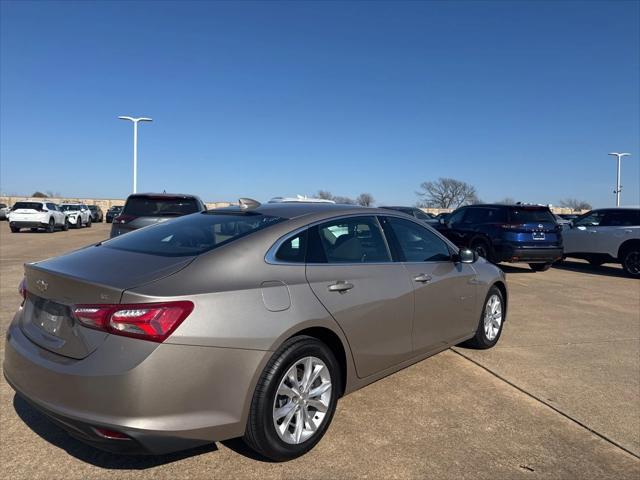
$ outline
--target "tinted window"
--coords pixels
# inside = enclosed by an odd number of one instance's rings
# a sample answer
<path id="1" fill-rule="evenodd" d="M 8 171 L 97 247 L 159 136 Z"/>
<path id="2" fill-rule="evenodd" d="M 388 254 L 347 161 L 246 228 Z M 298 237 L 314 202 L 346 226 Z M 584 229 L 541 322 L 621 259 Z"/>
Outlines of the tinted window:
<path id="1" fill-rule="evenodd" d="M 460 223 L 462 219 L 462 218 L 467 210 L 465 207 L 464 209 L 460 209 L 455 211 L 451 213 L 446 217 L 445 218 L 447 222 L 453 224 Z"/>
<path id="2" fill-rule="evenodd" d="M 82 209 L 82 206 L 80 205 L 61 205 L 60 208 L 60 210 L 65 211 L 78 211 Z"/>
<path id="3" fill-rule="evenodd" d="M 191 256 L 203 253 L 284 220 L 278 217 L 268 216 L 254 212 L 250 214 L 209 214 L 191 215 L 134 231 L 110 240 L 102 245 L 106 247 L 142 253 L 165 256 Z"/>
<path id="4" fill-rule="evenodd" d="M 317 230 L 320 246 L 328 263 L 355 263 L 386 262 L 391 260 L 380 226 L 374 217 L 354 217 L 330 222 L 318 226 Z"/>
<path id="5" fill-rule="evenodd" d="M 609 211 L 605 211 L 604 216 L 600 225 L 603 226 L 640 226 L 640 210 L 611 210 Z"/>
<path id="6" fill-rule="evenodd" d="M 427 229 L 410 221 L 394 217 L 388 217 L 387 220 L 392 230 L 405 261 L 410 262 L 435 261 L 446 261 L 450 259 L 450 253 L 446 243 L 433 233 Z"/>
<path id="7" fill-rule="evenodd" d="M 468 208 L 466 214 L 462 222 L 462 223 L 467 224 L 477 224 L 482 223 L 486 220 L 487 216 L 486 209 L 482 208 Z"/>
<path id="8" fill-rule="evenodd" d="M 97 211 L 97 206 L 93 205 L 91 205 L 87 208 L 93 212 Z"/>
<path id="9" fill-rule="evenodd" d="M 306 254 L 307 242 L 307 230 L 285 241 L 280 247 L 276 253 L 276 259 L 280 261 L 296 263 L 304 263 Z"/>
<path id="10" fill-rule="evenodd" d="M 604 216 L 604 211 L 592 211 L 580 217 L 574 221 L 574 226 L 599 226 Z"/>
<path id="11" fill-rule="evenodd" d="M 30 209 L 34 210 L 41 211 L 43 210 L 43 206 L 42 203 L 38 202 L 16 202 L 13 207 L 12 209 L 14 210 L 21 209 Z"/>
<path id="12" fill-rule="evenodd" d="M 47 208 L 52 211 L 56 211 L 57 209 L 56 205 L 52 203 L 47 203 Z"/>
<path id="13" fill-rule="evenodd" d="M 516 224 L 539 223 L 556 223 L 551 211 L 546 208 L 518 208 L 510 210 L 510 222 Z"/>
<path id="14" fill-rule="evenodd" d="M 154 197 L 153 197 L 129 197 L 124 208 L 123 214 L 129 215 L 137 217 L 142 216 L 180 216 L 200 211 L 197 200 L 193 198 Z"/>
<path id="15" fill-rule="evenodd" d="M 467 214 L 465 215 L 463 223 L 476 224 L 498 223 L 502 223 L 506 222 L 506 213 L 504 209 L 501 208 L 477 207 L 467 209 Z"/>

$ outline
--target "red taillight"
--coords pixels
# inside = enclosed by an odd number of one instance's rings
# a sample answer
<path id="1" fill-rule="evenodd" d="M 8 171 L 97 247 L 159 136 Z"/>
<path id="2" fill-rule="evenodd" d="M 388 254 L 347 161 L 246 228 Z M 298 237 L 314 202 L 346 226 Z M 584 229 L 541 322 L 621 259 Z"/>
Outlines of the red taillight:
<path id="1" fill-rule="evenodd" d="M 129 222 L 135 219 L 135 217 L 131 215 L 124 215 L 122 214 L 114 218 L 114 223 L 119 223 L 124 224 Z"/>
<path id="2" fill-rule="evenodd" d="M 27 291 L 26 286 L 26 278 L 23 277 L 23 278 L 20 283 L 18 289 L 18 291 L 22 298 L 24 302 L 25 299 L 26 300 Z"/>
<path id="3" fill-rule="evenodd" d="M 502 223 L 501 228 L 504 229 L 508 230 L 521 228 L 523 226 L 520 224 L 503 224 Z"/>
<path id="4" fill-rule="evenodd" d="M 85 326 L 92 328 L 106 331 L 110 333 L 159 342 L 163 342 L 188 316 L 192 311 L 194 306 L 192 302 L 186 301 L 175 301 L 175 302 L 141 304 L 102 305 L 76 305 L 73 310 L 75 317 Z"/>

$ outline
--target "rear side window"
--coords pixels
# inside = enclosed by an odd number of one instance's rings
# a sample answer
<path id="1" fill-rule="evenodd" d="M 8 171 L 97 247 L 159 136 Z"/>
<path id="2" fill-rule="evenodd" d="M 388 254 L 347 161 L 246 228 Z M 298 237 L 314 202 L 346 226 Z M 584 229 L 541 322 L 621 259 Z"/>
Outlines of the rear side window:
<path id="1" fill-rule="evenodd" d="M 609 211 L 605 211 L 604 217 L 599 226 L 640 226 L 640 210 L 611 210 Z"/>
<path id="2" fill-rule="evenodd" d="M 24 209 L 30 209 L 40 211 L 44 210 L 43 209 L 43 204 L 39 202 L 16 202 L 13 207 L 12 210 Z"/>
<path id="3" fill-rule="evenodd" d="M 424 220 L 430 220 L 433 218 L 430 216 L 418 209 L 415 209 L 414 211 L 414 215 L 417 219 Z"/>
<path id="4" fill-rule="evenodd" d="M 197 200 L 193 198 L 165 197 L 153 197 L 137 196 L 135 197 L 130 197 L 127 201 L 124 208 L 123 214 L 130 215 L 135 217 L 148 216 L 180 216 L 198 212 L 200 209 Z"/>
<path id="5" fill-rule="evenodd" d="M 484 207 L 482 208 L 474 207 L 467 210 L 463 223 L 476 224 L 499 223 L 506 223 L 506 213 L 504 209 L 500 208 L 488 208 Z"/>
<path id="6" fill-rule="evenodd" d="M 375 217 L 353 217 L 320 224 L 315 231 L 318 237 L 320 246 L 327 263 L 358 263 L 389 262 L 391 258 L 380 226 Z M 308 261 L 314 263 L 315 258 Z"/>
<path id="7" fill-rule="evenodd" d="M 510 222 L 514 224 L 541 223 L 556 223 L 555 219 L 552 214 L 551 211 L 545 208 L 519 208 L 517 209 L 511 209 L 510 214 Z"/>
<path id="8" fill-rule="evenodd" d="M 279 248 L 275 255 L 276 259 L 283 262 L 298 263 L 304 263 L 305 261 L 307 246 L 307 230 L 293 237 L 286 240 Z"/>
<path id="9" fill-rule="evenodd" d="M 198 255 L 275 224 L 284 220 L 280 217 L 268 216 L 255 212 L 244 214 L 219 214 L 205 213 L 187 216 L 134 231 L 107 241 L 103 245 L 110 248 L 147 254 L 165 256 L 191 256 Z"/>
<path id="10" fill-rule="evenodd" d="M 387 221 L 392 230 L 405 261 L 410 262 L 439 261 L 446 261 L 450 260 L 450 252 L 445 242 L 436 235 L 427 229 L 410 221 L 394 217 L 387 217 Z"/>

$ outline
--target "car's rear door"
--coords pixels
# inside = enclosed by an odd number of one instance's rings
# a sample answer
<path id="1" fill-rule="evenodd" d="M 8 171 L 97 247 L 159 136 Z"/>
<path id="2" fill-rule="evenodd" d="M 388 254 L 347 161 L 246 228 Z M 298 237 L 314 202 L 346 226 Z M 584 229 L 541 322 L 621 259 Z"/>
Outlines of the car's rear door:
<path id="1" fill-rule="evenodd" d="M 415 303 L 413 325 L 413 336 L 414 352 L 417 354 L 436 349 L 472 333 L 478 322 L 476 295 L 476 273 L 472 265 L 456 263 L 452 260 L 452 251 L 445 241 L 427 228 L 412 221 L 392 216 L 381 218 L 385 233 L 394 252 L 406 270 L 415 292 Z"/>
<path id="2" fill-rule="evenodd" d="M 333 220 L 309 228 L 306 275 L 313 292 L 344 331 L 353 354 L 358 376 L 362 378 L 383 370 L 410 358 L 412 351 L 413 287 L 402 264 L 392 262 L 390 252 L 380 225 L 375 216 L 351 216 Z"/>

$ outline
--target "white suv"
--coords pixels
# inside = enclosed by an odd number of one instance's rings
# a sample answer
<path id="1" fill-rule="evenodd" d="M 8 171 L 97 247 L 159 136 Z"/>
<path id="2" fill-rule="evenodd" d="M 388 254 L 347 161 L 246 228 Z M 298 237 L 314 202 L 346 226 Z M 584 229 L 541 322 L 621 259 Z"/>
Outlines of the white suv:
<path id="1" fill-rule="evenodd" d="M 564 256 L 585 259 L 595 266 L 613 262 L 622 264 L 625 271 L 632 277 L 640 278 L 640 208 L 621 207 L 593 210 L 572 221 L 571 227 L 563 229 Z"/>
<path id="2" fill-rule="evenodd" d="M 15 233 L 19 232 L 21 228 L 29 228 L 33 231 L 42 228 L 49 232 L 53 232 L 57 228 L 68 231 L 69 225 L 64 214 L 55 203 L 43 201 L 21 201 L 16 202 L 7 216 L 11 231 Z"/>
<path id="3" fill-rule="evenodd" d="M 65 203 L 60 205 L 60 209 L 64 212 L 70 225 L 74 226 L 76 228 L 81 228 L 83 225 L 91 228 L 92 221 L 91 212 L 85 204 L 75 203 Z"/>

